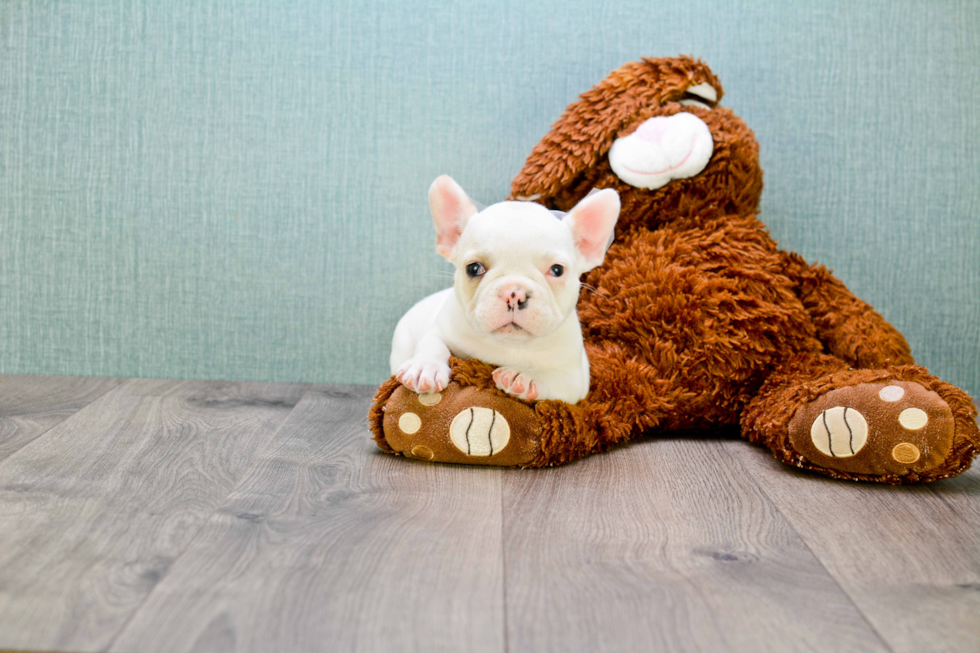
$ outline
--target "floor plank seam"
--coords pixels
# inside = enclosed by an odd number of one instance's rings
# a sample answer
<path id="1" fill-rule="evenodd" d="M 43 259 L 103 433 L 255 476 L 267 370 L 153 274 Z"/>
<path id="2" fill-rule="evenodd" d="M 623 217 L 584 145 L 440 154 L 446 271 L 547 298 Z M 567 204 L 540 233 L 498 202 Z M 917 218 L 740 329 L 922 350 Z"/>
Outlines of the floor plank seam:
<path id="1" fill-rule="evenodd" d="M 503 618 L 503 649 L 504 653 L 509 653 L 509 644 L 510 638 L 509 627 L 507 595 L 508 597 L 507 550 L 505 536 L 506 532 L 505 491 L 510 470 L 501 470 L 501 480 L 500 503 L 501 516 L 500 527 L 501 557 L 501 575 Z"/>
<path id="2" fill-rule="evenodd" d="M 290 417 L 309 392 L 310 384 L 306 384 L 306 388 L 298 401 L 288 412 L 284 414 L 279 424 L 270 432 L 267 442 L 255 452 L 252 463 L 247 467 L 221 500 L 216 502 L 214 510 L 205 518 L 201 522 L 193 536 L 189 538 L 185 547 L 175 556 L 165 572 L 159 576 L 153 587 L 132 611 L 108 641 L 103 651 L 111 651 L 117 641 L 154 595 L 165 579 L 176 566 L 179 560 L 187 553 L 202 534 L 213 516 L 218 512 L 228 499 L 239 487 L 258 460 L 259 456 L 287 422 Z"/>
<path id="3" fill-rule="evenodd" d="M 801 534 L 787 514 L 782 511 L 777 502 L 767 490 L 764 484 L 760 482 L 756 474 L 749 470 L 739 458 L 733 457 L 732 459 L 741 469 L 745 476 L 752 479 L 752 481 L 782 518 L 828 576 L 836 585 L 875 635 L 886 650 L 896 653 L 894 648 L 887 642 L 876 625 L 868 616 L 866 612 L 859 606 L 850 592 L 843 586 L 838 578 L 827 566 L 824 561 L 811 546 L 805 537 Z"/>
<path id="4" fill-rule="evenodd" d="M 103 399 L 128 384 L 128 380 L 123 380 L 118 386 L 108 388 L 83 406 L 80 407 L 60 421 L 52 425 L 14 450 L 1 457 L 0 458 L 0 464 L 17 454 L 25 448 L 38 441 L 53 430 L 87 409 L 96 402 Z M 98 378 L 117 379 L 121 377 L 79 377 L 82 378 Z M 1 416 L 2 417 L 11 417 L 6 415 Z"/>
<path id="5" fill-rule="evenodd" d="M 228 496 L 234 493 L 241 485 L 243 479 L 247 478 L 249 474 L 267 450 L 271 443 L 275 441 L 275 437 L 287 422 L 296 409 L 309 395 L 315 384 L 300 384 L 305 386 L 302 394 L 294 406 L 286 413 L 278 426 L 269 434 L 268 438 L 264 444 L 256 449 L 251 462 L 243 471 L 240 477 L 231 488 L 226 496 L 218 506 L 223 505 Z M 208 516 L 209 520 L 214 513 L 213 514 Z"/>
<path id="6" fill-rule="evenodd" d="M 940 492 L 935 488 L 930 486 L 926 488 L 931 495 L 937 497 L 939 501 L 959 519 L 963 518 L 956 506 L 946 497 L 944 493 Z"/>

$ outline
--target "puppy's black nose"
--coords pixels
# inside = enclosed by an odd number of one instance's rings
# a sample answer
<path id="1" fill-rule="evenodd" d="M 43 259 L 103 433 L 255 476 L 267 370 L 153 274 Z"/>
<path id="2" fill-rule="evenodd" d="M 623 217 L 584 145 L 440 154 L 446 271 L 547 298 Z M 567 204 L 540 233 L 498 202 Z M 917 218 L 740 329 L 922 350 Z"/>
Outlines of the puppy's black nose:
<path id="1" fill-rule="evenodd" d="M 512 290 L 503 297 L 508 307 L 508 311 L 523 310 L 526 308 L 531 296 L 530 291 L 518 290 Z"/>

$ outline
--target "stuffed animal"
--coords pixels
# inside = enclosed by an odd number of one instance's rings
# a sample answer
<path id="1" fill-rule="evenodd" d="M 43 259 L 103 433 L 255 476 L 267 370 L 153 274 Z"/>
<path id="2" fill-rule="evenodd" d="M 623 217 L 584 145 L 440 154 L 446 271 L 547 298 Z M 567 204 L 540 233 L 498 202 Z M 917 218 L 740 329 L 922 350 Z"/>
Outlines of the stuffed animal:
<path id="1" fill-rule="evenodd" d="M 757 217 L 762 184 L 757 141 L 741 119 L 718 104 L 723 90 L 716 76 L 699 60 L 683 57 L 641 60 L 621 67 L 575 101 L 534 149 L 512 185 L 512 198 L 536 201 L 551 209 L 568 210 L 595 188 L 619 191 L 622 209 L 604 264 L 585 275 L 578 309 L 591 368 L 590 394 L 578 404 L 521 400 L 496 387 L 491 366 L 479 361 L 451 359 L 452 382 L 440 393 L 416 394 L 392 379 L 380 386 L 368 419 L 379 448 L 420 460 L 473 464 L 536 467 L 566 463 L 638 437 L 681 430 L 709 432 L 736 425 L 747 440 L 764 445 L 782 462 L 838 478 L 897 484 L 944 479 L 967 470 L 980 445 L 974 404 L 966 393 L 915 365 L 904 337 L 823 267 L 806 263 L 799 255 L 780 250 Z"/>

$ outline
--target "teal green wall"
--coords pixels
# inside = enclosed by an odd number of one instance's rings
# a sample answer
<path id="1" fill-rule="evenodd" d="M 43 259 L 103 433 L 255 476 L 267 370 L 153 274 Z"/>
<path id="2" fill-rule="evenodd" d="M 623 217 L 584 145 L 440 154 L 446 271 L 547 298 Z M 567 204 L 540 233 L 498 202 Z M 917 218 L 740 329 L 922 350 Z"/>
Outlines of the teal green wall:
<path id="1" fill-rule="evenodd" d="M 650 2 L 294 2 L 166 1 L 43 2 L 0 2 L 0 372 L 376 383 L 385 377 L 390 334 L 397 319 L 415 300 L 447 284 L 446 266 L 434 252 L 425 192 L 435 175 L 448 172 L 484 204 L 502 199 L 529 150 L 570 101 L 618 65 L 643 55 L 697 54 L 721 76 L 730 105 L 756 130 L 767 175 L 763 217 L 784 246 L 828 265 L 906 334 L 922 364 L 980 396 L 980 103 L 980 2 Z"/>

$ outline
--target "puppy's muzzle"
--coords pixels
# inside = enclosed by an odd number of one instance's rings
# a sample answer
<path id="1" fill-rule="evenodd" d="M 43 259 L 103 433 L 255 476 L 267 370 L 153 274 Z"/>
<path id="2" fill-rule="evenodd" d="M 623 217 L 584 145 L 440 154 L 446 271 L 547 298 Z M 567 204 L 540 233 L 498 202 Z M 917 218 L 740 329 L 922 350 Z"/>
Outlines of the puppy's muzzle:
<path id="1" fill-rule="evenodd" d="M 525 289 L 517 286 L 501 289 L 499 296 L 506 303 L 508 312 L 524 310 L 527 306 L 531 297 L 531 293 Z"/>

